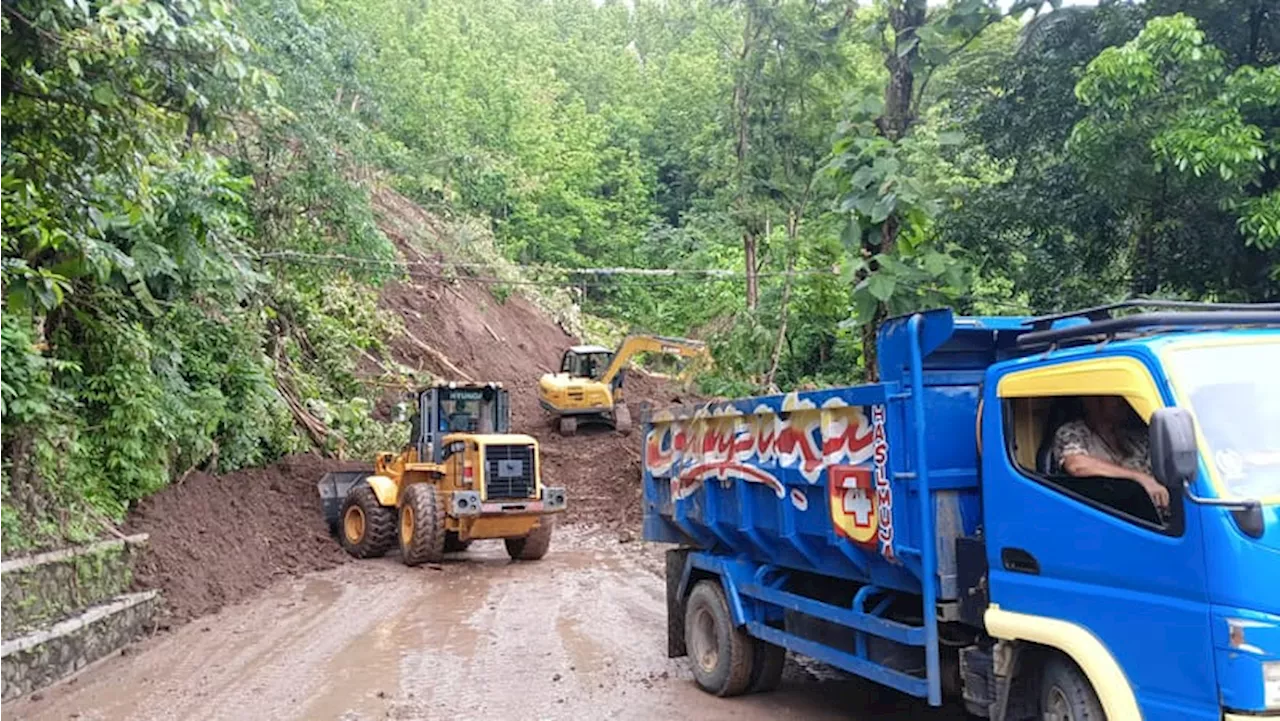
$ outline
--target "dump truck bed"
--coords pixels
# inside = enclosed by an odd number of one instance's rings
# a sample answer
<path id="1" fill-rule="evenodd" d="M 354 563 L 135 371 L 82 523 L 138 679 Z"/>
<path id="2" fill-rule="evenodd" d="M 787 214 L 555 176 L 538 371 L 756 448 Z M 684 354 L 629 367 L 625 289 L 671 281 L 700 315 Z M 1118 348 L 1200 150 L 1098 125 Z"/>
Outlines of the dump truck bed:
<path id="1" fill-rule="evenodd" d="M 956 597 L 955 538 L 974 534 L 980 521 L 975 430 L 978 394 L 985 369 L 1007 342 L 994 327 L 973 321 L 958 324 L 946 310 L 924 314 L 914 383 L 905 319 L 882 333 L 882 383 L 740 399 L 648 412 L 643 418 L 643 468 L 646 538 L 910 593 L 922 593 L 922 579 L 931 575 L 939 601 Z M 913 402 L 914 384 L 919 383 L 920 404 Z"/>

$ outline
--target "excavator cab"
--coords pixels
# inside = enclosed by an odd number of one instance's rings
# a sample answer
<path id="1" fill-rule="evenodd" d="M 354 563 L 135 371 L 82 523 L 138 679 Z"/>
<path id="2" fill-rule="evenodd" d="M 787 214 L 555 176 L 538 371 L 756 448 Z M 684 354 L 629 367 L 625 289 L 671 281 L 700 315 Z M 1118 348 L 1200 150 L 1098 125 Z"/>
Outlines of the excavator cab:
<path id="1" fill-rule="evenodd" d="M 583 378 L 597 380 L 602 376 L 607 369 L 613 357 L 614 353 L 608 349 L 598 345 L 579 345 L 567 349 L 562 357 L 561 372 L 567 374 L 573 378 Z"/>

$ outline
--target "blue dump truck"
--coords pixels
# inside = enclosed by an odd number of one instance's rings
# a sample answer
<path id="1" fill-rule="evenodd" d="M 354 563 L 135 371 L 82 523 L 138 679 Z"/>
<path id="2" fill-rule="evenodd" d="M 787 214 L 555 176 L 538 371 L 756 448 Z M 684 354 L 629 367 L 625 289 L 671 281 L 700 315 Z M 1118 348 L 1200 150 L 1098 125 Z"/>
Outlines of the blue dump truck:
<path id="1" fill-rule="evenodd" d="M 643 415 L 644 536 L 679 546 L 667 552 L 668 652 L 687 657 L 702 690 L 726 697 L 777 686 L 787 649 L 940 705 L 944 697 L 960 699 L 970 712 L 989 719 L 1237 720 L 1280 715 L 1280 306 L 1230 306 L 1143 301 L 1041 318 L 959 318 L 942 309 L 886 321 L 879 334 L 879 383 L 654 410 Z M 1133 462 L 1108 475 L 1088 474 L 1081 452 L 1119 438 Z M 1123 411 L 1110 417 L 1089 415 L 1102 406 Z"/>

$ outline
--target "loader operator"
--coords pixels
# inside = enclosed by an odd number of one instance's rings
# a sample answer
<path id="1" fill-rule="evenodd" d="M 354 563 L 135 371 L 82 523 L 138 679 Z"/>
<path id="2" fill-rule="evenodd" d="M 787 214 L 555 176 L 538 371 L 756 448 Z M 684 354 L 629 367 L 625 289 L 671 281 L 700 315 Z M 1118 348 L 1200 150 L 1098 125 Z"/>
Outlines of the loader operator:
<path id="1" fill-rule="evenodd" d="M 475 414 L 470 403 L 466 400 L 458 400 L 453 411 L 445 418 L 443 413 L 441 419 L 441 431 L 452 432 L 466 432 L 475 430 Z"/>
<path id="2" fill-rule="evenodd" d="M 1157 508 L 1163 511 L 1169 508 L 1169 491 L 1152 477 L 1149 443 L 1146 426 L 1123 398 L 1116 396 L 1088 396 L 1081 398 L 1084 418 L 1063 424 L 1055 432 L 1053 452 L 1061 468 L 1074 477 L 1099 477 L 1131 480 L 1141 485 Z"/>

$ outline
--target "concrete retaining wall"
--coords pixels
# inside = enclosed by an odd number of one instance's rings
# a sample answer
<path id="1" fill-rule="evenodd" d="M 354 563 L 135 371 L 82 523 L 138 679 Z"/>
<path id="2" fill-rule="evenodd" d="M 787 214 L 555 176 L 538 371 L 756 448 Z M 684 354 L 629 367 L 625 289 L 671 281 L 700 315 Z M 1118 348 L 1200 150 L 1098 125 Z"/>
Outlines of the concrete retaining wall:
<path id="1" fill-rule="evenodd" d="M 50 684 L 119 649 L 143 635 L 149 628 L 158 598 L 157 591 L 148 591 L 124 595 L 106 603 L 93 606 L 80 614 L 28 635 L 7 641 L 0 648 L 0 674 L 4 683 L 0 689 L 0 699 L 10 700 Z"/>
<path id="2" fill-rule="evenodd" d="M 0 565 L 0 621 L 5 639 L 13 638 L 37 628 L 69 617 L 88 606 L 124 594 L 132 582 L 132 562 L 138 550 L 147 540 L 145 533 L 126 538 L 107 540 L 80 547 L 74 547 L 6 561 Z"/>

